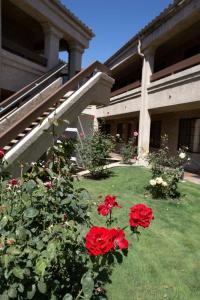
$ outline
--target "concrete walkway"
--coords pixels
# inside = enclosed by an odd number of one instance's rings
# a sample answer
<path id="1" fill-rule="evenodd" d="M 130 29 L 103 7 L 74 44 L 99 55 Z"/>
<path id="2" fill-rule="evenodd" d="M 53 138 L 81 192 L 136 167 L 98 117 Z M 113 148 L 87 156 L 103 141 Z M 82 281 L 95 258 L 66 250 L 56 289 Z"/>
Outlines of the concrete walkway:
<path id="1" fill-rule="evenodd" d="M 192 173 L 186 172 L 184 172 L 184 180 L 185 180 L 189 181 L 193 183 L 200 184 L 200 175 Z"/>

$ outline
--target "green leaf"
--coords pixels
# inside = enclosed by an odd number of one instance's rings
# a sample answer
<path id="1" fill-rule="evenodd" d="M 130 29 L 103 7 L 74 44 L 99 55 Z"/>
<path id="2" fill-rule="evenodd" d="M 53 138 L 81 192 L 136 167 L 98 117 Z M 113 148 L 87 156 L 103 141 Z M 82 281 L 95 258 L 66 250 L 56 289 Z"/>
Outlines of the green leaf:
<path id="1" fill-rule="evenodd" d="M 5 216 L 1 219 L 0 224 L 0 230 L 2 230 L 7 224 L 9 219 L 8 216 Z"/>
<path id="2" fill-rule="evenodd" d="M 71 294 L 67 293 L 63 298 L 62 300 L 72 300 L 73 299 Z"/>
<path id="3" fill-rule="evenodd" d="M 23 279 L 24 278 L 24 274 L 23 270 L 19 267 L 14 267 L 12 271 L 12 272 L 14 275 L 16 277 L 20 279 Z"/>
<path id="4" fill-rule="evenodd" d="M 23 284 L 19 283 L 18 287 L 18 291 L 21 293 L 25 292 L 24 291 L 24 287 Z"/>
<path id="5" fill-rule="evenodd" d="M 47 290 L 47 286 L 45 282 L 41 279 L 38 283 L 38 290 L 43 294 L 45 294 Z"/>
<path id="6" fill-rule="evenodd" d="M 12 299 L 17 297 L 17 291 L 16 287 L 10 287 L 8 291 L 8 294 L 9 298 L 13 298 Z"/>
<path id="7" fill-rule="evenodd" d="M 88 272 L 84 274 L 81 280 L 82 288 L 85 298 L 90 299 L 92 297 L 94 288 L 94 282 L 90 272 Z"/>
<path id="8" fill-rule="evenodd" d="M 21 240 L 26 240 L 27 234 L 28 232 L 24 227 L 20 226 L 22 227 L 18 227 L 16 230 L 16 236 Z"/>
<path id="9" fill-rule="evenodd" d="M 31 207 L 27 208 L 24 212 L 24 217 L 27 218 L 33 218 L 37 216 L 39 212 L 38 210 L 33 207 Z"/>
<path id="10" fill-rule="evenodd" d="M 44 276 L 46 267 L 47 267 L 47 262 L 43 259 L 41 259 L 37 261 L 36 266 L 36 273 L 42 276 Z"/>
<path id="11" fill-rule="evenodd" d="M 33 299 L 34 296 L 36 291 L 36 287 L 34 283 L 31 287 L 31 290 L 29 291 L 27 291 L 27 299 Z"/>
<path id="12" fill-rule="evenodd" d="M 26 183 L 25 187 L 26 191 L 30 194 L 32 194 L 34 189 L 35 189 L 36 185 L 36 182 L 34 180 L 30 180 Z"/>
<path id="13" fill-rule="evenodd" d="M 4 294 L 0 295 L 0 300 L 9 300 L 9 298 L 7 292 L 4 292 Z"/>
<path id="14" fill-rule="evenodd" d="M 20 255 L 21 254 L 21 250 L 20 250 L 16 247 L 14 246 L 12 246 L 8 248 L 7 253 L 13 255 Z"/>

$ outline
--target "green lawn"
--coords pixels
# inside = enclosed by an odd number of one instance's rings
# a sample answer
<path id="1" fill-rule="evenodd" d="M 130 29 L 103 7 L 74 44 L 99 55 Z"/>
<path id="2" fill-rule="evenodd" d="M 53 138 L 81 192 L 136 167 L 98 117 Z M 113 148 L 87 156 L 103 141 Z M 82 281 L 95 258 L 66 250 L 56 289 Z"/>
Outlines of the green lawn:
<path id="1" fill-rule="evenodd" d="M 117 265 L 111 277 L 112 283 L 106 286 L 108 297 L 109 300 L 170 300 L 200 300 L 200 186 L 190 183 L 180 183 L 180 189 L 185 195 L 184 199 L 178 204 L 172 203 L 165 200 L 154 200 L 144 196 L 145 191 L 144 187 L 149 181 L 150 175 L 149 171 L 145 169 L 137 167 L 122 167 L 113 169 L 113 176 L 107 179 L 98 181 L 94 180 L 85 179 L 77 183 L 78 186 L 87 188 L 92 198 L 98 203 L 102 202 L 98 198 L 99 195 L 105 196 L 107 194 L 116 195 L 119 203 L 124 209 L 114 209 L 114 215 L 118 218 L 120 227 L 126 225 L 128 221 L 127 215 L 129 211 L 129 207 L 136 203 L 145 203 L 153 209 L 155 218 L 152 225 L 149 229 L 142 230 L 142 235 L 139 241 L 127 235 L 129 242 L 129 254 L 122 265 Z M 93 217 L 96 225 L 104 224 L 104 219 L 95 213 Z"/>

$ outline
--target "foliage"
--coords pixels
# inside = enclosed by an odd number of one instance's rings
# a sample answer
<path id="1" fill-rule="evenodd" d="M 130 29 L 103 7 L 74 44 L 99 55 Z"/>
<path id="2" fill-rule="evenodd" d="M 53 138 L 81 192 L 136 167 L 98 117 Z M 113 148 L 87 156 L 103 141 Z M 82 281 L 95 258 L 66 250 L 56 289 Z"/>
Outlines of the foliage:
<path id="1" fill-rule="evenodd" d="M 134 140 L 130 139 L 127 144 L 124 145 L 121 151 L 122 159 L 124 164 L 125 163 L 130 164 L 131 163 L 131 159 L 135 156 L 137 156 L 137 148 L 138 147 L 134 146 Z"/>
<path id="2" fill-rule="evenodd" d="M 178 190 L 178 183 L 183 176 L 184 170 L 184 166 L 189 159 L 187 153 L 186 154 L 187 149 L 185 148 L 179 149 L 175 155 L 171 155 L 171 154 L 167 145 L 168 143 L 168 138 L 166 135 L 162 137 L 161 147 L 158 151 L 150 153 L 148 156 L 148 160 L 150 164 L 151 168 L 152 175 L 152 179 L 150 180 L 148 188 L 152 194 L 155 198 L 159 197 L 164 198 L 176 198 L 180 196 L 180 192 Z"/>
<path id="3" fill-rule="evenodd" d="M 123 261 L 123 256 L 127 254 L 128 242 L 125 238 L 124 229 L 114 228 L 103 228 L 102 239 L 99 239 L 98 227 L 92 225 L 90 218 L 91 199 L 84 188 L 75 189 L 65 166 L 62 166 L 61 155 L 57 150 L 53 152 L 54 162 L 46 162 L 44 166 L 34 163 L 31 171 L 19 179 L 4 180 L 1 176 L 0 191 L 0 281 L 0 299 L 27 299 L 42 300 L 48 299 L 52 300 L 87 299 L 106 299 L 105 291 L 103 285 L 109 278 L 114 265 Z M 118 206 L 114 196 L 107 197 L 106 205 L 114 207 Z M 138 234 L 138 224 L 131 228 L 133 234 Z M 144 219 L 144 212 L 139 216 Z M 96 251 L 97 243 L 100 250 Z"/>
<path id="4" fill-rule="evenodd" d="M 110 152 L 111 152 L 114 147 L 114 143 L 112 137 L 103 133 L 97 131 L 91 136 L 89 136 L 82 140 L 79 146 L 80 150 L 81 157 L 85 167 L 86 168 L 88 169 L 93 177 L 103 177 L 107 175 L 108 174 L 108 170 L 104 168 L 105 164 Z"/>

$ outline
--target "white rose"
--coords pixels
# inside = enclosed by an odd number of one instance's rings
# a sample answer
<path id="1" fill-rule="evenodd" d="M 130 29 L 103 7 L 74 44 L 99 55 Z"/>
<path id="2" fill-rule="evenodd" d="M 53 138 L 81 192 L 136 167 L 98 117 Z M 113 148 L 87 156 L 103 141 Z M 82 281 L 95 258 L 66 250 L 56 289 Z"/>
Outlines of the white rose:
<path id="1" fill-rule="evenodd" d="M 167 182 L 163 181 L 162 184 L 163 187 L 167 187 L 168 186 Z"/>
<path id="2" fill-rule="evenodd" d="M 149 182 L 151 186 L 155 186 L 156 184 L 156 180 L 153 179 L 149 181 Z"/>
<path id="3" fill-rule="evenodd" d="M 187 156 L 186 155 L 184 152 L 181 152 L 179 155 L 180 158 L 183 159 Z"/>
<path id="4" fill-rule="evenodd" d="M 158 184 L 162 184 L 163 182 L 163 181 L 162 177 L 157 177 L 156 180 L 157 185 Z"/>

